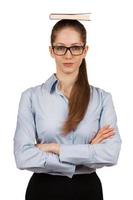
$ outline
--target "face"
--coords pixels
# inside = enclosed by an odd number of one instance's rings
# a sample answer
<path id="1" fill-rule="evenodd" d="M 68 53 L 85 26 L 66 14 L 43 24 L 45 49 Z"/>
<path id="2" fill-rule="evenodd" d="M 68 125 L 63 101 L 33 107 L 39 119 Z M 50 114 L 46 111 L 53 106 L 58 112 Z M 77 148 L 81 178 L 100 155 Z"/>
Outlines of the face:
<path id="1" fill-rule="evenodd" d="M 50 52 L 52 57 L 55 59 L 57 71 L 60 72 L 67 74 L 70 73 L 78 72 L 79 70 L 79 68 L 82 62 L 83 58 L 85 58 L 88 48 L 88 46 L 85 46 L 81 55 L 72 55 L 70 51 L 71 50 L 67 50 L 66 54 L 64 55 L 56 55 L 52 48 L 53 47 L 49 47 Z M 71 28 L 65 28 L 63 29 L 57 33 L 56 38 L 54 42 L 53 46 L 58 46 L 62 48 L 62 46 L 65 47 L 73 47 L 73 45 L 75 50 L 75 46 L 82 46 L 84 45 L 79 33 L 75 30 Z"/>

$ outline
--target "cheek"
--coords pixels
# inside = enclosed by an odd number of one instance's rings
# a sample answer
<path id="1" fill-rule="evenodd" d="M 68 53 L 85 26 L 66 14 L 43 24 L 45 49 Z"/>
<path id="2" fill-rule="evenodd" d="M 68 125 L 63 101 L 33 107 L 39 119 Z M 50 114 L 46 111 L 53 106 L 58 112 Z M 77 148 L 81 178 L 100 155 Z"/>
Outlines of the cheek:
<path id="1" fill-rule="evenodd" d="M 78 58 L 76 63 L 78 63 L 76 64 L 80 66 L 82 62 L 83 59 L 82 58 Z"/>
<path id="2" fill-rule="evenodd" d="M 61 59 L 62 60 L 60 57 L 56 57 L 55 60 L 56 63 L 61 63 Z"/>

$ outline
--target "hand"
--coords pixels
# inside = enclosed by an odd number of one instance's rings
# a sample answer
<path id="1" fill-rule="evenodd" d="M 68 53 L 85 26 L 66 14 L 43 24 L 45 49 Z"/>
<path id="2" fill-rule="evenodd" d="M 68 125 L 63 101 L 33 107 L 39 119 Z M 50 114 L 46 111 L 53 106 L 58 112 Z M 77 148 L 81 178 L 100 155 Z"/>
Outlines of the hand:
<path id="1" fill-rule="evenodd" d="M 56 143 L 48 143 L 50 144 L 44 143 L 46 144 L 36 144 L 35 146 L 41 150 L 45 152 L 59 154 L 60 149 L 60 145 Z"/>
<path id="2" fill-rule="evenodd" d="M 108 125 L 109 126 L 106 126 L 100 129 L 96 136 L 94 137 L 90 144 L 96 144 L 101 143 L 104 139 L 111 138 L 114 134 L 114 128 L 112 128 Z"/>

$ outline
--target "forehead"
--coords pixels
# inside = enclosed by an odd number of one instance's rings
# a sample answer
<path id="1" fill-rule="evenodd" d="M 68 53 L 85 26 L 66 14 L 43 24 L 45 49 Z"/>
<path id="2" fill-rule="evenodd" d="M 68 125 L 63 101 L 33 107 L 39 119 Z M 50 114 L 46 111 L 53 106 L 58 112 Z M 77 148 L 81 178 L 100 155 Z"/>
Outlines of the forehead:
<path id="1" fill-rule="evenodd" d="M 81 37 L 79 31 L 78 33 L 75 29 L 71 28 L 64 28 L 57 32 L 56 37 L 54 43 L 62 43 L 68 45 L 75 43 L 82 43 Z"/>

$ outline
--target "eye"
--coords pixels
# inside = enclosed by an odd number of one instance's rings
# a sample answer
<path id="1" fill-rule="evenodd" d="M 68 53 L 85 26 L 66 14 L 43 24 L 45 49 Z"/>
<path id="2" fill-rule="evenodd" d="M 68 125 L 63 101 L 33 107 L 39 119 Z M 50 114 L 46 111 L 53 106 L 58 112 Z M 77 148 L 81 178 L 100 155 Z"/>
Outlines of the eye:
<path id="1" fill-rule="evenodd" d="M 63 51 L 67 49 L 66 48 L 65 46 L 55 46 L 55 48 L 54 46 L 55 50 L 59 51 Z"/>
<path id="2" fill-rule="evenodd" d="M 70 48 L 74 51 L 79 51 L 83 49 L 83 47 L 81 46 L 73 46 Z"/>

